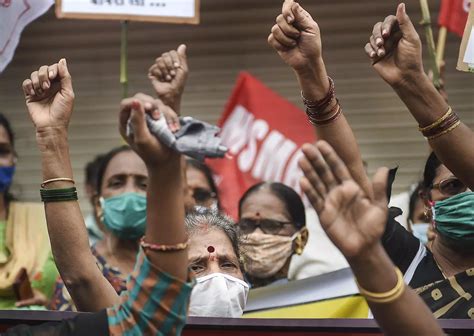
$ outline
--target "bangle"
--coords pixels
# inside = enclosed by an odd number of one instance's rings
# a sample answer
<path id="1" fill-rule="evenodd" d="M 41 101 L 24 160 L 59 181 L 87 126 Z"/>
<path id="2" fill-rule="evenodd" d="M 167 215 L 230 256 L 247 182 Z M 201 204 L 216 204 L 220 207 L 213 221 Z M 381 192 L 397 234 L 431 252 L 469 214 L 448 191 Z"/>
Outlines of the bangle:
<path id="1" fill-rule="evenodd" d="M 447 112 L 440 118 L 431 124 L 427 126 L 423 127 L 419 126 L 419 128 L 418 128 L 420 132 L 425 132 L 430 130 L 441 124 L 452 112 L 452 109 L 449 105 Z"/>
<path id="2" fill-rule="evenodd" d="M 440 124 L 434 128 L 427 131 L 423 131 L 422 134 L 427 138 L 429 138 L 438 134 L 449 128 L 458 122 L 459 122 L 459 119 L 456 113 L 452 113 Z"/>
<path id="3" fill-rule="evenodd" d="M 334 97 L 335 93 L 335 89 L 334 82 L 331 77 L 328 76 L 329 84 L 330 86 L 328 92 L 325 97 L 320 100 L 316 101 L 312 101 L 307 99 L 303 96 L 303 92 L 301 90 L 301 95 L 303 102 L 306 107 L 313 108 L 321 109 L 321 107 L 328 105 L 332 98 Z"/>
<path id="4" fill-rule="evenodd" d="M 453 125 L 446 129 L 441 131 L 440 133 L 427 137 L 427 140 L 432 140 L 450 132 L 460 125 L 461 121 L 459 120 L 457 120 Z"/>
<path id="5" fill-rule="evenodd" d="M 396 267 L 395 270 L 397 277 L 397 282 L 394 288 L 386 292 L 380 293 L 371 292 L 361 287 L 356 279 L 356 283 L 359 289 L 360 294 L 364 296 L 367 301 L 377 303 L 390 303 L 396 300 L 402 295 L 405 290 L 405 285 L 401 271 Z"/>
<path id="6" fill-rule="evenodd" d="M 51 202 L 74 201 L 78 200 L 77 191 L 76 187 L 70 187 L 72 188 L 50 189 L 40 189 L 41 201 L 45 203 Z"/>
<path id="7" fill-rule="evenodd" d="M 190 240 L 188 239 L 183 243 L 178 243 L 173 245 L 157 244 L 149 243 L 145 241 L 145 236 L 143 236 L 140 242 L 141 247 L 144 249 L 148 249 L 153 251 L 166 252 L 179 251 L 184 250 L 188 247 Z"/>
<path id="8" fill-rule="evenodd" d="M 342 109 L 338 102 L 332 110 L 327 114 L 331 114 L 330 117 L 323 119 L 312 116 L 310 117 L 308 114 L 308 119 L 311 124 L 315 126 L 319 126 L 326 125 L 338 119 L 342 113 Z M 333 113 L 331 113 L 335 110 L 337 112 Z"/>
<path id="9" fill-rule="evenodd" d="M 45 188 L 46 185 L 53 182 L 62 181 L 67 181 L 72 183 L 75 184 L 75 181 L 73 179 L 69 178 L 59 177 L 61 178 L 55 178 L 46 180 L 42 182 L 41 187 L 41 188 Z"/>

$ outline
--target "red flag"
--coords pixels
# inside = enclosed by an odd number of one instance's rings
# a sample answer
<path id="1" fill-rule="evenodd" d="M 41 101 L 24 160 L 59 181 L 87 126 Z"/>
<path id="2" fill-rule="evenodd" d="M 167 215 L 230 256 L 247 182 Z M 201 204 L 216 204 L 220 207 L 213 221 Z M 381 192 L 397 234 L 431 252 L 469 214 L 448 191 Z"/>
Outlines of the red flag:
<path id="1" fill-rule="evenodd" d="M 255 183 L 262 181 L 276 181 L 284 183 L 300 192 L 299 181 L 302 173 L 298 167 L 298 160 L 302 155 L 299 149 L 304 142 L 315 142 L 315 134 L 313 128 L 308 122 L 304 112 L 272 91 L 248 73 L 241 73 L 223 114 L 219 122 L 223 144 L 228 147 L 231 158 L 208 160 L 208 163 L 216 174 L 216 178 L 224 211 L 236 219 L 238 201 L 244 192 Z"/>
<path id="2" fill-rule="evenodd" d="M 468 16 L 469 10 L 471 4 L 471 0 L 441 0 L 441 6 L 438 21 L 438 25 L 445 27 L 450 31 L 462 37 L 464 31 Z"/>

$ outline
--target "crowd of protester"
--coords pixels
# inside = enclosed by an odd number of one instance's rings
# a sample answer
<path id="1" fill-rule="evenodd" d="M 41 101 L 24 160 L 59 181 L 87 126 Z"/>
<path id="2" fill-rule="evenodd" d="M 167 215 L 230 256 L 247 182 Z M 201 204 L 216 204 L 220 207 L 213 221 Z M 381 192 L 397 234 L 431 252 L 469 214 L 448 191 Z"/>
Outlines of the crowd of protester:
<path id="1" fill-rule="evenodd" d="M 442 335 L 435 318 L 473 318 L 474 231 L 474 134 L 457 116 L 424 73 L 421 54 L 421 42 L 403 4 L 383 21 L 375 24 L 365 51 L 375 71 L 391 86 L 408 108 L 433 150 L 427 159 L 422 179 L 411 194 L 408 206 L 407 223 L 399 223 L 400 208 L 388 206 L 397 169 L 380 168 L 369 180 L 355 137 L 336 96 L 334 81 L 328 76 L 322 55 L 321 32 L 317 23 L 305 9 L 293 0 L 285 0 L 267 41 L 287 65 L 295 72 L 309 121 L 314 127 L 319 141 L 302 146 L 303 157 L 298 164 L 304 175 L 300 184 L 312 207 L 306 210 L 300 194 L 279 182 L 263 181 L 249 188 L 239 199 L 237 223 L 221 210 L 218 190 L 212 172 L 204 162 L 185 157 L 169 147 L 148 128 L 147 119 L 164 120 L 172 133 L 180 130 L 181 101 L 188 74 L 186 46 L 181 45 L 157 58 L 150 68 L 148 75 L 157 98 L 141 93 L 121 101 L 119 115 L 119 130 L 127 144 L 95 157 L 86 167 L 85 191 L 93 212 L 84 219 L 80 209 L 69 156 L 68 129 L 74 103 L 73 81 L 65 59 L 35 71 L 22 83 L 27 109 L 33 123 L 40 155 L 43 178 L 40 194 L 45 207 L 15 201 L 9 192 L 16 161 L 13 132 L 8 121 L 0 114 L 0 308 L 5 309 L 19 307 L 92 312 L 64 322 L 33 327 L 19 326 L 9 330 L 6 335 L 163 335 L 180 334 L 187 316 L 242 317 L 250 288 L 276 285 L 290 281 L 289 270 L 291 259 L 302 255 L 311 235 L 323 234 L 345 259 L 341 264 L 335 257 L 334 264 L 351 266 L 361 295 L 367 300 L 373 314 L 386 335 Z M 31 289 L 19 292 L 15 285 L 21 274 L 30 275 Z M 309 210 L 318 215 L 321 232 L 311 229 L 316 215 L 307 215 Z M 311 246 L 311 254 L 325 255 L 324 246 Z M 303 258 L 297 266 L 302 270 L 309 261 Z M 307 276 L 322 273 L 308 271 Z"/>

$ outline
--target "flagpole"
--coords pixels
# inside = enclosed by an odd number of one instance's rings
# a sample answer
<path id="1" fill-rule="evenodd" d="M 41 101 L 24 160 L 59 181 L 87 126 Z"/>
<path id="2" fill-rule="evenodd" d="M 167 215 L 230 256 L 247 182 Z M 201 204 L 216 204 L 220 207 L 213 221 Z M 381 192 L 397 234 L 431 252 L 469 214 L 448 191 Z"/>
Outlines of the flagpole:
<path id="1" fill-rule="evenodd" d="M 126 21 L 121 21 L 121 38 L 120 61 L 120 83 L 122 86 L 122 98 L 128 97 L 128 66 L 127 61 L 128 55 L 128 21 L 124 20 Z"/>
<path id="2" fill-rule="evenodd" d="M 439 28 L 438 37 L 438 38 L 436 54 L 436 60 L 438 68 L 439 69 L 440 69 L 442 61 L 443 61 L 447 35 L 447 28 L 443 26 Z"/>
<path id="3" fill-rule="evenodd" d="M 433 73 L 433 83 L 436 88 L 440 88 L 440 76 L 437 62 L 436 53 L 433 35 L 431 27 L 431 21 L 428 3 L 427 4 L 427 0 L 420 0 L 420 4 L 422 13 L 422 21 L 419 23 L 424 27 L 426 39 L 428 47 L 428 51 L 430 64 L 430 67 Z"/>

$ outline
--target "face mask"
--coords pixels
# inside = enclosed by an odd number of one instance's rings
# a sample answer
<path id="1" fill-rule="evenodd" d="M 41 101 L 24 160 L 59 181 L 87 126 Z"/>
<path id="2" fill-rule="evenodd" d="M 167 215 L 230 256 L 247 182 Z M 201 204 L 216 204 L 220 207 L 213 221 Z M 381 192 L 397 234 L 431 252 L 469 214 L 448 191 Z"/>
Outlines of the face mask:
<path id="1" fill-rule="evenodd" d="M 12 183 L 13 177 L 15 170 L 15 166 L 7 166 L 5 167 L 0 167 L 0 192 L 4 192 L 9 188 Z"/>
<path id="2" fill-rule="evenodd" d="M 440 234 L 457 241 L 474 242 L 474 192 L 467 191 L 441 201 L 436 201 L 432 209 L 434 222 L 437 230 Z"/>
<path id="3" fill-rule="evenodd" d="M 191 294 L 188 316 L 219 317 L 241 317 L 245 306 L 249 289 L 249 285 L 243 281 L 227 274 L 217 273 L 213 273 L 196 279 L 196 283 Z"/>
<path id="4" fill-rule="evenodd" d="M 415 237 L 420 240 L 422 244 L 426 245 L 428 243 L 428 239 L 427 234 L 430 224 L 428 223 L 416 223 L 412 224 L 412 232 Z"/>
<path id="5" fill-rule="evenodd" d="M 283 268 L 288 259 L 293 253 L 293 241 L 300 232 L 295 233 L 292 237 L 253 232 L 244 237 L 242 241 L 242 249 L 245 253 L 246 258 L 245 263 L 246 272 L 251 276 L 262 279 L 270 277 L 274 275 Z"/>
<path id="6" fill-rule="evenodd" d="M 120 195 L 108 198 L 107 199 L 101 198 L 100 201 L 103 213 L 103 217 L 102 221 L 106 228 L 112 232 L 113 234 L 122 239 L 137 239 L 145 234 L 146 220 L 146 205 L 147 207 L 146 197 L 137 193 L 125 193 Z"/>

